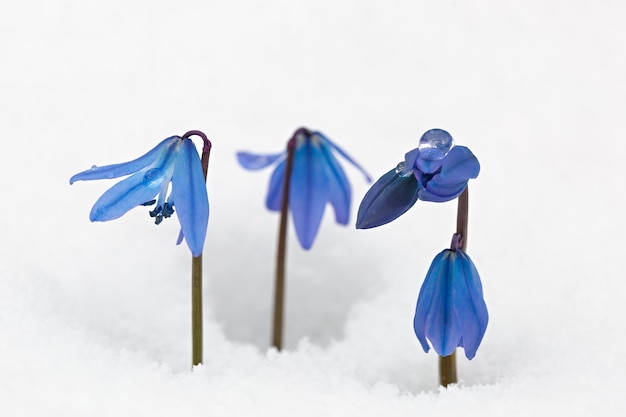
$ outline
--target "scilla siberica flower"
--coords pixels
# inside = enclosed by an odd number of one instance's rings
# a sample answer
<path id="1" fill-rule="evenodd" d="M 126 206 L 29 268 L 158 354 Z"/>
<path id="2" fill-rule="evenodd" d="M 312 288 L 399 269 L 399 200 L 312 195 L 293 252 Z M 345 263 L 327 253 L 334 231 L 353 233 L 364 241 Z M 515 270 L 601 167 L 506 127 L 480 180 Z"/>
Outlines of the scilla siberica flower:
<path id="1" fill-rule="evenodd" d="M 461 236 L 455 233 L 452 240 L 451 249 L 447 249 L 438 254 L 432 263 L 419 293 L 414 320 L 414 331 L 425 352 L 429 351 L 428 339 L 439 356 L 450 356 L 457 347 L 464 347 L 466 358 L 473 359 L 485 332 L 488 322 L 488 312 L 483 297 L 482 286 L 479 275 L 473 263 L 467 254 L 461 250 Z"/>
<path id="2" fill-rule="evenodd" d="M 92 168 L 72 176 L 69 182 L 116 178 L 131 175 L 106 191 L 94 204 L 89 217 L 91 221 L 107 221 L 119 218 L 131 209 L 141 205 L 147 206 L 156 203 L 154 210 L 150 211 L 150 216 L 154 218 L 156 225 L 173 214 L 175 205 L 181 228 L 177 244 L 184 238 L 195 258 L 202 253 L 208 224 L 209 206 L 205 181 L 200 160 L 193 142 L 187 137 L 173 136 L 164 140 L 146 154 L 132 161 L 123 163 Z M 171 194 L 166 196 L 171 183 Z"/>
<path id="3" fill-rule="evenodd" d="M 356 225 L 358 229 L 373 228 L 393 221 L 412 207 L 418 200 L 436 202 L 450 201 L 460 195 L 464 190 L 470 178 L 476 178 L 480 170 L 479 162 L 469 149 L 463 146 L 455 146 L 452 136 L 443 129 L 431 129 L 421 137 L 419 147 L 406 153 L 405 160 L 384 175 L 372 186 L 363 199 L 359 208 Z"/>
<path id="4" fill-rule="evenodd" d="M 351 197 L 351 188 L 346 175 L 335 155 L 340 155 L 363 173 L 367 181 L 372 181 L 363 168 L 321 132 L 300 128 L 294 133 L 295 150 L 289 195 L 289 207 L 292 213 L 297 238 L 304 249 L 310 249 L 317 234 L 327 202 L 332 205 L 337 223 L 346 225 L 349 220 Z M 271 177 L 265 206 L 272 211 L 280 211 L 281 206 L 286 160 L 286 152 L 265 155 L 246 152 L 237 152 L 237 159 L 244 168 L 251 170 L 261 169 L 273 164 L 277 164 Z"/>

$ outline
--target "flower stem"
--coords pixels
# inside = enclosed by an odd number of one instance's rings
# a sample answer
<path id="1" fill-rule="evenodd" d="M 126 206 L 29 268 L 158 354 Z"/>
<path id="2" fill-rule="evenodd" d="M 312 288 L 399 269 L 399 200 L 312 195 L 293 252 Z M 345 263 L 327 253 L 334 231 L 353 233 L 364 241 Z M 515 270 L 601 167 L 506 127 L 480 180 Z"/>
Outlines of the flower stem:
<path id="1" fill-rule="evenodd" d="M 196 257 L 192 257 L 192 367 L 201 364 L 203 360 L 203 324 L 202 301 L 202 254 Z"/>
<path id="2" fill-rule="evenodd" d="M 462 194 L 458 198 L 457 219 L 456 234 L 454 239 L 453 237 L 452 249 L 459 249 L 465 252 L 467 243 L 468 215 L 468 204 L 469 202 L 468 187 L 466 187 Z M 439 357 L 439 381 L 441 386 L 446 387 L 450 384 L 457 383 L 456 352 L 453 352 L 451 355 L 443 357 Z M 460 242 L 460 246 L 456 245 Z"/>
<path id="3" fill-rule="evenodd" d="M 202 285 L 202 254 L 196 257 L 192 257 L 192 351 L 192 365 L 195 366 L 201 364 L 203 360 L 203 338 Z M 207 177 L 209 160 L 212 144 L 203 132 L 196 130 L 191 130 L 184 134 L 182 138 L 188 138 L 193 135 L 200 136 L 203 140 L 203 147 L 201 159 L 201 163 L 205 181 Z"/>
<path id="4" fill-rule="evenodd" d="M 273 322 L 272 335 L 272 344 L 278 351 L 282 350 L 284 313 L 285 275 L 286 249 L 286 241 L 289 201 L 289 195 L 292 169 L 295 150 L 296 137 L 300 131 L 300 128 L 287 143 L 287 152 L 282 195 L 277 254 L 276 263 L 275 289 L 274 300 Z"/>

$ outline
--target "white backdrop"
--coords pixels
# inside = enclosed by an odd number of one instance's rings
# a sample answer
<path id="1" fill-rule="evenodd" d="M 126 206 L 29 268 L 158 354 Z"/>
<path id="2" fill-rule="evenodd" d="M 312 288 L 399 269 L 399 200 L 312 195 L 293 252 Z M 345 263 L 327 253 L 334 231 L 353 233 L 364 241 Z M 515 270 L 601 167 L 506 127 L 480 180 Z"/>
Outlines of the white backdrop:
<path id="1" fill-rule="evenodd" d="M 19 1 L 4 5 L 0 14 L 0 170 L 4 199 L 0 246 L 0 415 L 15 416 L 41 414 L 71 416 L 181 415 L 366 416 L 423 414 L 446 415 L 618 415 L 625 407 L 624 273 L 621 258 L 625 230 L 622 161 L 626 103 L 625 5 L 617 1 L 286 1 L 56 1 Z M 286 350 L 279 354 L 268 349 L 277 217 L 263 206 L 270 170 L 252 174 L 236 166 L 236 150 L 277 152 L 300 125 L 322 131 L 349 152 L 376 178 L 394 166 L 428 128 L 444 128 L 477 155 L 483 171 L 471 184 L 468 252 L 480 271 L 491 321 L 476 358 L 468 362 L 459 351 L 460 386 L 438 391 L 435 353 L 425 354 L 413 334 L 412 319 L 418 291 L 431 259 L 449 244 L 455 221 L 455 204 L 420 203 L 388 226 L 366 231 L 335 225 L 329 209 L 312 251 L 302 252 L 291 233 L 289 245 Z M 205 252 L 205 366 L 190 372 L 189 252 L 174 245 L 179 226 L 174 218 L 155 228 L 142 207 L 113 222 L 93 224 L 87 220 L 91 205 L 114 181 L 68 184 L 69 176 L 91 166 L 126 161 L 141 155 L 163 138 L 193 129 L 203 130 L 213 141 L 208 183 L 211 212 Z M 357 171 L 347 168 L 354 188 L 353 216 L 368 186 Z"/>

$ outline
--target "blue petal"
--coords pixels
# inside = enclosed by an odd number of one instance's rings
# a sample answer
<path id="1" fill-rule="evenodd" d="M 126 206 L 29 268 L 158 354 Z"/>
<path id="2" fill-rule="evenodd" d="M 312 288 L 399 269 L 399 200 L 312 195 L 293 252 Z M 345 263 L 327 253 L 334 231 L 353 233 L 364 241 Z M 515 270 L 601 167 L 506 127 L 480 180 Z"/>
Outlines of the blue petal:
<path id="1" fill-rule="evenodd" d="M 352 158 L 341 148 L 319 131 L 316 131 L 311 134 L 320 138 L 323 143 L 328 145 L 354 166 L 356 168 L 364 175 L 367 182 L 370 183 L 373 181 L 369 175 L 360 164 L 359 164 Z"/>
<path id="2" fill-rule="evenodd" d="M 443 160 L 441 171 L 436 177 L 441 181 L 449 182 L 453 183 L 462 181 L 477 177 L 480 171 L 480 165 L 477 159 L 467 147 L 461 146 L 455 146 L 446 156 Z"/>
<path id="3" fill-rule="evenodd" d="M 209 213 L 209 206 L 206 185 L 199 156 L 193 143 L 189 138 L 184 139 L 177 157 L 172 182 L 172 196 L 185 239 L 194 257 L 199 256 L 202 252 L 206 235 Z"/>
<path id="4" fill-rule="evenodd" d="M 167 148 L 174 145 L 179 138 L 178 136 L 173 136 L 162 141 L 154 148 L 144 155 L 132 161 L 123 163 L 97 167 L 78 173 L 70 178 L 70 184 L 76 181 L 87 180 L 110 179 L 128 175 L 137 172 L 153 163 L 161 154 L 168 152 Z"/>
<path id="5" fill-rule="evenodd" d="M 457 249 L 454 261 L 454 281 L 452 293 L 452 300 L 462 331 L 462 337 L 465 354 L 468 359 L 473 359 L 485 333 L 488 322 L 488 311 L 483 296 L 482 287 L 479 275 L 473 263 L 467 254 Z"/>
<path id="6" fill-rule="evenodd" d="M 91 221 L 106 221 L 115 219 L 120 217 L 131 209 L 154 198 L 159 191 L 165 175 L 164 171 L 160 167 L 143 170 L 116 184 L 108 190 L 97 200 L 92 209 L 89 217 Z"/>
<path id="7" fill-rule="evenodd" d="M 419 148 L 415 148 L 405 154 L 404 169 L 402 173 L 403 174 L 407 174 L 412 171 L 415 166 L 417 159 L 419 156 L 420 152 Z"/>
<path id="8" fill-rule="evenodd" d="M 453 284 L 453 260 L 455 256 L 455 252 L 449 250 L 445 250 L 437 256 L 433 262 L 434 266 L 430 265 L 434 272 L 432 277 L 427 274 L 427 279 L 432 279 L 436 281 L 429 307 L 426 316 L 425 329 L 424 331 L 426 336 L 430 341 L 435 351 L 441 356 L 448 356 L 453 353 L 456 348 L 460 344 L 462 336 L 462 331 L 459 320 L 455 311 L 452 298 Z M 420 301 L 418 297 L 418 305 Z"/>
<path id="9" fill-rule="evenodd" d="M 286 152 L 282 152 L 275 154 L 256 154 L 248 152 L 237 152 L 236 156 L 237 156 L 238 161 L 243 168 L 251 170 L 256 170 L 264 168 L 272 164 L 280 158 L 284 156 Z"/>
<path id="10" fill-rule="evenodd" d="M 414 205 L 418 198 L 418 183 L 414 175 L 403 176 L 394 169 L 392 169 L 380 178 L 368 191 L 364 197 L 359 207 L 356 224 L 356 229 L 364 229 L 377 227 L 390 222 L 402 215 Z"/>
<path id="11" fill-rule="evenodd" d="M 310 249 L 317 234 L 326 204 L 329 198 L 329 181 L 320 145 L 311 140 L 307 140 L 295 150 L 293 171 L 291 181 L 289 202 L 292 213 L 296 234 L 301 245 L 305 249 Z"/>
<path id="12" fill-rule="evenodd" d="M 324 157 L 327 164 L 327 170 L 329 181 L 330 191 L 329 200 L 334 209 L 337 223 L 345 225 L 348 224 L 350 214 L 351 194 L 351 187 L 344 171 L 337 160 L 332 153 L 329 147 L 322 143 L 321 148 Z"/>
<path id="13" fill-rule="evenodd" d="M 431 306 L 435 297 L 435 289 L 437 286 L 437 282 L 441 273 L 442 265 L 441 258 L 445 256 L 445 251 L 437 255 L 431 264 L 428 272 L 420 290 L 417 302 L 413 325 L 414 327 L 414 331 L 425 352 L 428 352 L 430 348 L 426 338 L 426 334 L 425 331 L 427 319 L 432 308 Z"/>
<path id="14" fill-rule="evenodd" d="M 267 196 L 266 197 L 266 206 L 269 210 L 274 211 L 280 211 L 281 209 L 283 188 L 284 186 L 284 174 L 286 166 L 286 160 L 282 160 L 277 166 L 273 172 L 271 177 Z"/>

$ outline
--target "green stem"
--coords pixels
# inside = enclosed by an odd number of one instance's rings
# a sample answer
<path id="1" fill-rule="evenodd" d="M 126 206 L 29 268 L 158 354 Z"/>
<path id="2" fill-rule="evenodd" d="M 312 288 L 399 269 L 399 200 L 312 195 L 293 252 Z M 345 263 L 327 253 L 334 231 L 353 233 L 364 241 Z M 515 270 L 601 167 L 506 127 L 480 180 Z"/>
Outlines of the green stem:
<path id="1" fill-rule="evenodd" d="M 283 338 L 284 310 L 285 278 L 286 246 L 286 241 L 290 186 L 295 148 L 296 135 L 301 131 L 297 130 L 287 144 L 287 153 L 282 196 L 280 218 L 276 266 L 274 305 L 273 315 L 272 344 L 278 351 L 282 350 Z"/>
<path id="2" fill-rule="evenodd" d="M 469 202 L 468 187 L 466 187 L 462 194 L 458 197 L 457 220 L 456 232 L 461 236 L 461 245 L 460 249 L 466 251 L 467 241 L 468 217 L 468 208 Z M 450 384 L 457 383 L 456 351 L 451 354 L 451 355 L 443 357 L 439 357 L 439 381 L 441 386 L 446 387 Z"/>
<path id="3" fill-rule="evenodd" d="M 197 257 L 192 257 L 192 365 L 195 366 L 201 364 L 203 360 L 203 324 L 202 301 L 202 254 Z"/>
<path id="4" fill-rule="evenodd" d="M 192 301 L 192 365 L 195 366 L 201 364 L 203 360 L 203 323 L 202 282 L 202 254 L 196 257 L 192 257 Z M 181 138 L 188 138 L 193 135 L 200 136 L 203 140 L 203 149 L 201 159 L 202 168 L 205 182 L 207 178 L 209 158 L 212 145 L 204 133 L 197 130 L 192 130 L 184 134 Z"/>

